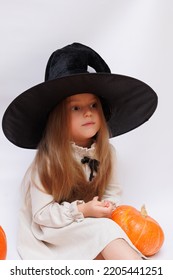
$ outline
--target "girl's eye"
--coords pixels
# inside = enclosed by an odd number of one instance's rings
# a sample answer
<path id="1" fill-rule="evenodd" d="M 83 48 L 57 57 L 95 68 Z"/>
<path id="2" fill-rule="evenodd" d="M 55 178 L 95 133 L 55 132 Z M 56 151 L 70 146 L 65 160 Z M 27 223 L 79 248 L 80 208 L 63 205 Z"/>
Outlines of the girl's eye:
<path id="1" fill-rule="evenodd" d="M 95 103 L 97 102 L 93 103 L 89 106 L 92 108 L 97 108 L 97 103 Z"/>
<path id="2" fill-rule="evenodd" d="M 74 106 L 70 109 L 73 111 L 77 111 L 80 110 L 80 107 L 78 106 Z"/>

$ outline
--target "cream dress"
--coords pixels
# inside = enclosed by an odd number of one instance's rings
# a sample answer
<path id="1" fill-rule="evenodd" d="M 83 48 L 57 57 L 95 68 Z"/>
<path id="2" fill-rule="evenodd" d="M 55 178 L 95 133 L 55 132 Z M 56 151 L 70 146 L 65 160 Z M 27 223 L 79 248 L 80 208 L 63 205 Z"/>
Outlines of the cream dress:
<path id="1" fill-rule="evenodd" d="M 72 260 L 92 260 L 113 240 L 117 238 L 124 238 L 133 247 L 129 239 L 123 231 L 115 222 L 108 218 L 94 218 L 90 217 L 84 218 L 83 214 L 78 211 L 77 205 L 78 201 L 75 201 L 71 203 L 65 202 L 61 204 L 56 203 L 52 196 L 40 190 L 34 186 L 31 183 L 29 189 L 25 190 L 23 197 L 23 201 L 19 218 L 18 249 L 19 254 L 22 259 L 34 260 L 39 259 Z M 109 185 L 108 185 L 102 198 L 104 200 L 110 200 L 114 202 L 118 205 L 120 197 L 121 190 L 116 178 L 116 158 L 115 151 L 112 145 L 111 146 L 112 155 L 114 162 L 115 171 L 113 173 L 112 179 Z M 76 160 L 80 161 L 85 156 L 94 158 L 95 150 L 95 143 L 89 148 L 83 148 L 78 146 L 73 143 L 72 146 Z M 87 164 L 82 164 L 85 173 L 88 179 L 91 171 L 90 170 Z M 36 175 L 35 182 L 40 189 L 43 189 L 38 177 Z"/>

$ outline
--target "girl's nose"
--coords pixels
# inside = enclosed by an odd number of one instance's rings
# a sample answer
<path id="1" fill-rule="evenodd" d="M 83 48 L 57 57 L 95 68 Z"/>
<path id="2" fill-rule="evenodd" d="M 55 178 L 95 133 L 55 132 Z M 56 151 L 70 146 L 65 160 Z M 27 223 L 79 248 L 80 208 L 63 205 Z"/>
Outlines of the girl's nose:
<path id="1" fill-rule="evenodd" d="M 92 115 L 92 113 L 91 108 L 87 106 L 88 107 L 84 108 L 84 116 L 86 116 L 87 117 Z"/>

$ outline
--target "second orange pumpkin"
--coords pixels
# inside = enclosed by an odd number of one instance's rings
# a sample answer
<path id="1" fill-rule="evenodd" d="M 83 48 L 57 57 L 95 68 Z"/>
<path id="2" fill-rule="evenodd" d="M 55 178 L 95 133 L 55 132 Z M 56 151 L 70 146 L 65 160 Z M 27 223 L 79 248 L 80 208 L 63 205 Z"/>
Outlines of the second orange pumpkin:
<path id="1" fill-rule="evenodd" d="M 7 249 L 7 245 L 6 236 L 4 231 L 0 225 L 0 260 L 4 260 L 6 259 Z"/>

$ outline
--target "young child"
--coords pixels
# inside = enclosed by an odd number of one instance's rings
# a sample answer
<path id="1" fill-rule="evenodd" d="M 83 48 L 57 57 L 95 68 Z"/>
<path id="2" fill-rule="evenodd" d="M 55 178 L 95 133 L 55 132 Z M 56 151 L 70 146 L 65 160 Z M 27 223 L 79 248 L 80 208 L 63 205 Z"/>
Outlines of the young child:
<path id="1" fill-rule="evenodd" d="M 157 97 L 154 91 L 147 85 L 136 79 L 121 75 L 111 74 L 109 68 L 103 59 L 93 49 L 78 43 L 74 43 L 54 52 L 49 59 L 46 70 L 45 82 L 30 89 L 18 96 L 8 107 L 3 118 L 3 129 L 6 136 L 11 142 L 20 147 L 34 149 L 38 148 L 35 158 L 25 176 L 23 184 L 24 188 L 23 201 L 20 213 L 20 219 L 18 245 L 18 251 L 22 259 L 105 259 L 109 260 L 126 259 L 142 259 L 142 255 L 132 244 L 124 232 L 111 218 L 111 214 L 119 202 L 121 190 L 116 177 L 116 157 L 114 148 L 109 142 L 109 138 L 130 131 L 148 120 L 155 110 L 157 105 Z M 97 73 L 87 73 L 88 66 L 93 67 Z"/>

